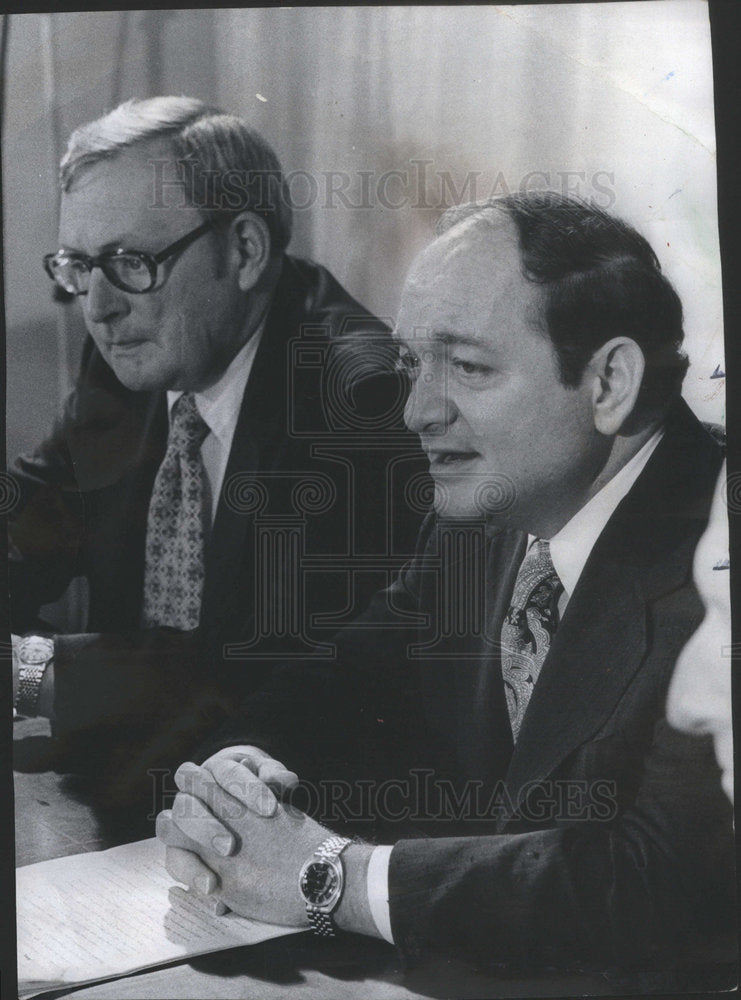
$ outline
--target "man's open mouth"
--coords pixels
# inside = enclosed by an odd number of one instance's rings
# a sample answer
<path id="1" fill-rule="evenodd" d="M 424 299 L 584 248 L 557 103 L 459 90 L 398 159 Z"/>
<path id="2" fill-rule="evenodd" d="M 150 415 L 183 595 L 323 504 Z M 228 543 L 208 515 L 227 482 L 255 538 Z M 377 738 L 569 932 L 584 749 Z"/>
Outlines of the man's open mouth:
<path id="1" fill-rule="evenodd" d="M 471 461 L 480 457 L 478 452 L 470 451 L 445 450 L 445 451 L 428 452 L 431 468 L 456 465 Z"/>

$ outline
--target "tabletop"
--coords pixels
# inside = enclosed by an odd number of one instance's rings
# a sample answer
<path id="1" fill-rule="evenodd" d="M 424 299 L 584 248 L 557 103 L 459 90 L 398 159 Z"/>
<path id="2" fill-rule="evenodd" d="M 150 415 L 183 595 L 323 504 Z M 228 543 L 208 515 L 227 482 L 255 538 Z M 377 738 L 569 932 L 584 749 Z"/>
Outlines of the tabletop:
<path id="1" fill-rule="evenodd" d="M 613 991 L 605 981 L 586 977 L 555 973 L 540 977 L 487 976 L 442 956 L 421 968 L 408 969 L 394 947 L 374 939 L 347 934 L 333 941 L 317 940 L 307 933 L 283 937 L 247 947 L 240 947 L 99 984 L 44 994 L 49 1000 L 67 997 L 82 1000 L 234 1000 L 415 1000 L 422 998 L 555 997 L 586 995 L 610 995 Z M 39 719 L 20 719 L 14 723 L 16 838 L 16 866 L 69 855 L 106 849 L 118 843 L 102 826 L 80 792 L 74 776 L 61 775 L 50 769 L 52 748 L 48 723 Z"/>

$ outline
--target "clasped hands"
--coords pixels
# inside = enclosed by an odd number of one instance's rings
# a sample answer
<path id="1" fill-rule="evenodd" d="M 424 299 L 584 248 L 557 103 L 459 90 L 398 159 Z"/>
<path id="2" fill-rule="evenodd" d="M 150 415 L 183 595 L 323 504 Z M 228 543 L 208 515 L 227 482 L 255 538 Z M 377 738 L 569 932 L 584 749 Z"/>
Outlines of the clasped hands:
<path id="1" fill-rule="evenodd" d="M 265 922 L 300 928 L 309 927 L 305 905 L 299 891 L 298 878 L 301 867 L 331 832 L 284 800 L 298 784 L 298 776 L 256 747 L 236 746 L 217 752 L 200 766 L 188 762 L 180 766 L 174 776 L 178 791 L 171 810 L 162 811 L 157 818 L 157 837 L 166 845 L 166 869 L 172 877 L 206 899 L 214 914 L 223 913 L 227 907 L 244 916 Z M 336 915 L 338 925 L 361 933 L 378 934 L 366 903 L 365 876 L 372 847 L 355 843 L 343 853 L 347 876 L 345 896 Z"/>

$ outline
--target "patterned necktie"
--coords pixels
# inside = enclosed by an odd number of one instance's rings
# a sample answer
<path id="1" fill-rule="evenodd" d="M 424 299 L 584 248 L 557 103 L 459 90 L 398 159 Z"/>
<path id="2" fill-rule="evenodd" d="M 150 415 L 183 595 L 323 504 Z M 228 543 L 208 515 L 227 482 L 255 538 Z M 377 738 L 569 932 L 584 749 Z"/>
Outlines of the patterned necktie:
<path id="1" fill-rule="evenodd" d="M 145 627 L 161 625 L 187 630 L 195 628 L 199 624 L 204 574 L 204 540 L 206 532 L 207 501 L 205 472 L 199 448 L 210 429 L 199 415 L 193 394 L 184 394 L 174 403 L 166 453 L 156 476 L 149 508 L 146 539 L 144 597 L 142 623 Z"/>
<path id="2" fill-rule="evenodd" d="M 563 587 L 553 566 L 547 541 L 537 539 L 531 546 L 518 571 L 511 604 L 501 629 L 502 671 L 513 737 L 516 742 L 529 700 L 558 623 L 557 601 Z"/>

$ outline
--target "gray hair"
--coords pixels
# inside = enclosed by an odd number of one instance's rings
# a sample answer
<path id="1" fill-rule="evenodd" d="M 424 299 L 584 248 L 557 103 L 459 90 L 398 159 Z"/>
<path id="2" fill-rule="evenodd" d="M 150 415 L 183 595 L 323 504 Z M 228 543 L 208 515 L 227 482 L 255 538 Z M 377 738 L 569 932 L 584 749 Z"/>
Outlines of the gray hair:
<path id="1" fill-rule="evenodd" d="M 120 151 L 151 140 L 166 139 L 172 143 L 174 166 L 189 202 L 199 208 L 204 218 L 216 225 L 226 224 L 241 211 L 249 210 L 263 216 L 269 229 L 273 252 L 282 252 L 290 241 L 292 226 L 292 208 L 290 195 L 279 160 L 270 145 L 240 117 L 229 115 L 192 97 L 162 96 L 149 99 L 126 101 L 102 117 L 81 126 L 72 133 L 60 165 L 60 182 L 63 191 L 68 191 L 79 173 L 87 167 L 117 155 Z"/>

